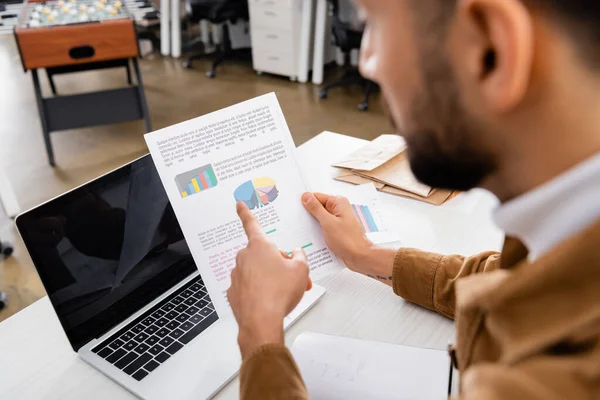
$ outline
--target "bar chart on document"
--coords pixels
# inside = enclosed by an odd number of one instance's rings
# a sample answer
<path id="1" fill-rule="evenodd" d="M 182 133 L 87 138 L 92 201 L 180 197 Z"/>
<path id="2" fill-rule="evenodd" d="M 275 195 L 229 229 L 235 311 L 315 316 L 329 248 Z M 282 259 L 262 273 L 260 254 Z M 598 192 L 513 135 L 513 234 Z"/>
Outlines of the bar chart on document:
<path id="1" fill-rule="evenodd" d="M 175 179 L 180 195 L 184 198 L 201 192 L 217 186 L 217 180 L 212 165 L 209 164 L 199 168 L 177 175 Z"/>
<path id="2" fill-rule="evenodd" d="M 379 229 L 374 217 L 369 206 L 356 204 L 352 204 L 353 210 L 362 226 L 365 233 L 379 232 Z"/>

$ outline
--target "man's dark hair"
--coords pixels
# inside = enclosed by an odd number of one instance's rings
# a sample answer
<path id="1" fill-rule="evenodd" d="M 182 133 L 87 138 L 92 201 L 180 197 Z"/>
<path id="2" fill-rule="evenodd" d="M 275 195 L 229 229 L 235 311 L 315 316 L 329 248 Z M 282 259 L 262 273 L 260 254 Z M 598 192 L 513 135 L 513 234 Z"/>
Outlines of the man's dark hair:
<path id="1" fill-rule="evenodd" d="M 571 38 L 583 60 L 590 66 L 600 70 L 600 0 L 521 0 L 526 6 L 545 13 L 559 23 L 564 25 L 565 31 Z M 440 11 L 447 14 L 455 5 L 457 0 L 436 0 L 441 7 Z M 430 21 L 438 24 L 440 22 L 439 18 L 435 18 L 436 21 Z"/>

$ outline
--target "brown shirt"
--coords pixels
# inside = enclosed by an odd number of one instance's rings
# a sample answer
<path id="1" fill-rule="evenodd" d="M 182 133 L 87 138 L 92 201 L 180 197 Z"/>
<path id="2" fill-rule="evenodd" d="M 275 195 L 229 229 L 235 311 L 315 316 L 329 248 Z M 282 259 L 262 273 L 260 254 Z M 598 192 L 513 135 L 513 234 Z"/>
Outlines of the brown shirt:
<path id="1" fill-rule="evenodd" d="M 517 240 L 507 238 L 502 253 L 487 252 L 472 257 L 444 256 L 411 249 L 399 249 L 395 259 L 393 277 L 394 293 L 408 300 L 456 320 L 457 336 L 455 359 L 461 372 L 460 399 L 600 399 L 600 220 L 591 227 L 558 245 L 550 252 L 531 263 L 526 261 L 527 251 Z M 308 395 L 298 370 L 288 350 L 283 345 L 266 345 L 256 350 L 244 360 L 240 373 L 242 399 L 309 399 Z"/>

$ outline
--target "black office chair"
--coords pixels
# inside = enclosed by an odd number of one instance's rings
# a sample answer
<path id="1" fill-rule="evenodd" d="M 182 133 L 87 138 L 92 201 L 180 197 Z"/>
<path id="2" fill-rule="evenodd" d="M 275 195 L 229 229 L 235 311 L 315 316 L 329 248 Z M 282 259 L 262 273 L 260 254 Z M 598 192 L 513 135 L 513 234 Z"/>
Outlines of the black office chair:
<path id="1" fill-rule="evenodd" d="M 206 74 L 210 78 L 216 77 L 216 69 L 224 60 L 238 57 L 247 58 L 250 56 L 250 49 L 232 49 L 229 29 L 227 22 L 235 23 L 240 20 L 248 21 L 249 17 L 248 0 L 188 0 L 187 7 L 189 11 L 188 17 L 190 23 L 198 23 L 202 20 L 206 20 L 214 24 L 223 24 L 223 36 L 221 42 L 214 53 L 199 52 L 189 55 L 182 65 L 186 68 L 191 68 L 193 60 L 199 59 L 214 55 L 215 56 L 211 68 Z"/>
<path id="2" fill-rule="evenodd" d="M 8 257 L 9 256 L 13 253 L 13 248 L 9 243 L 3 242 L 0 241 L 0 256 Z M 0 291 L 0 310 L 2 310 L 7 304 L 7 297 L 5 293 Z"/>
<path id="3" fill-rule="evenodd" d="M 361 85 L 364 89 L 364 100 L 358 106 L 359 111 L 366 111 L 369 107 L 369 100 L 371 93 L 378 87 L 375 83 L 361 76 L 358 69 L 351 66 L 350 57 L 351 51 L 355 49 L 360 49 L 363 33 L 354 29 L 347 23 L 340 20 L 340 13 L 339 0 L 328 0 L 329 6 L 329 10 L 332 22 L 332 28 L 334 40 L 334 44 L 339 47 L 344 55 L 344 66 L 346 69 L 342 77 L 336 81 L 325 85 L 320 91 L 318 96 L 322 99 L 327 99 L 329 90 L 338 87 L 346 87 L 354 85 Z"/>

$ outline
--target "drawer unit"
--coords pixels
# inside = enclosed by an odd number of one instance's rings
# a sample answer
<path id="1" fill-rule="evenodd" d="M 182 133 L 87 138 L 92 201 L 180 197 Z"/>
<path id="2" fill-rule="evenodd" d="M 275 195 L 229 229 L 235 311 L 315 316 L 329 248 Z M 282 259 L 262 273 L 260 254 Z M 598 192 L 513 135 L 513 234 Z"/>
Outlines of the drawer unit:
<path id="1" fill-rule="evenodd" d="M 299 68 L 300 39 L 303 7 L 309 6 L 302 0 L 249 0 L 253 59 L 254 69 L 260 73 L 265 72 L 287 76 L 293 80 L 297 79 Z"/>
<path id="2" fill-rule="evenodd" d="M 295 0 L 249 0 L 249 5 L 251 8 L 255 6 L 277 7 L 282 8 L 292 8 L 295 2 Z"/>
<path id="3" fill-rule="evenodd" d="M 284 54 L 262 52 L 253 55 L 253 65 L 255 70 L 262 72 L 267 72 L 280 75 L 295 77 L 297 73 L 297 66 L 295 61 L 295 57 L 293 57 L 289 54 Z"/>
<path id="4" fill-rule="evenodd" d="M 266 6 L 255 6 L 250 8 L 250 12 L 251 24 L 258 27 L 271 28 L 277 29 L 290 30 L 294 23 L 294 13 L 292 8 L 286 8 Z"/>
<path id="5" fill-rule="evenodd" d="M 253 28 L 251 31 L 251 35 L 253 40 L 253 44 L 257 47 L 257 51 L 292 53 L 294 45 L 294 38 L 292 32 L 284 30 L 257 28 Z"/>

